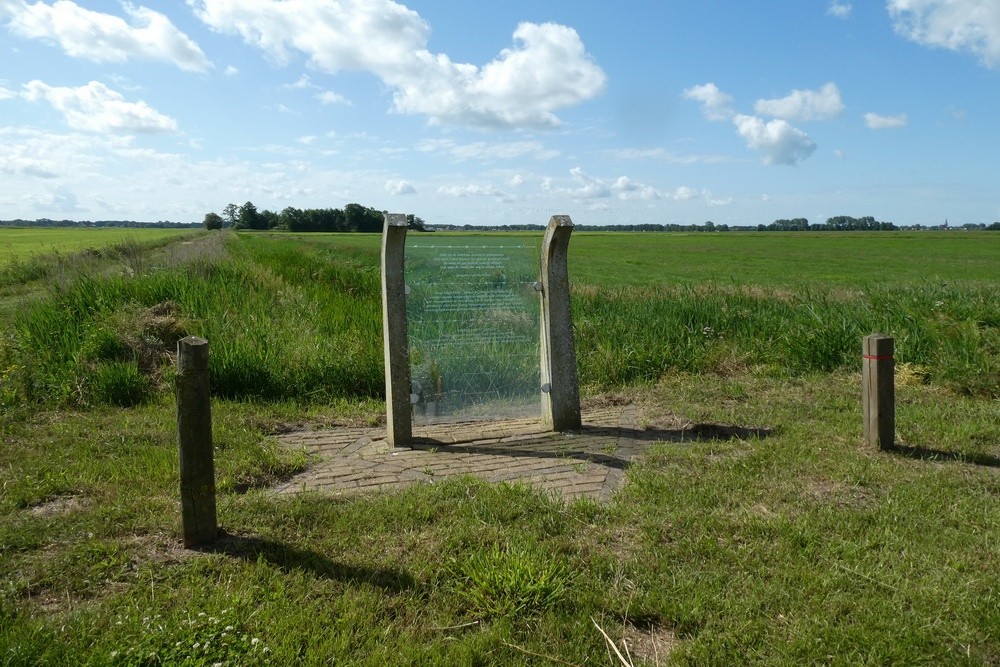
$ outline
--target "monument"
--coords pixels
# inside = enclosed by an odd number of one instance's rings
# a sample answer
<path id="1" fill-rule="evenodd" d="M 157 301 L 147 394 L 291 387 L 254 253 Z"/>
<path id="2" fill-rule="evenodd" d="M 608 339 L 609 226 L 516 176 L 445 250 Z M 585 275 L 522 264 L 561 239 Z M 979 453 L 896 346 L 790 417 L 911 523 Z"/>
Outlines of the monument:
<path id="1" fill-rule="evenodd" d="M 542 426 L 559 432 L 581 428 L 578 381 L 572 331 L 566 260 L 569 237 L 574 226 L 568 216 L 553 216 L 539 246 L 535 240 L 509 235 L 473 234 L 419 234 L 407 245 L 405 215 L 386 214 L 382 247 L 382 284 L 388 442 L 396 448 L 411 444 L 413 424 L 500 419 L 538 415 Z"/>

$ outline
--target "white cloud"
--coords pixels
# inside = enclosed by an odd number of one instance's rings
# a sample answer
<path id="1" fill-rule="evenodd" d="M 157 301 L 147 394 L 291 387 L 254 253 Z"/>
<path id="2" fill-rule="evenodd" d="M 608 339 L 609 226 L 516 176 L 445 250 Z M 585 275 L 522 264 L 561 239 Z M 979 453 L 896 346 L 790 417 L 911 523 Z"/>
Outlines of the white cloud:
<path id="1" fill-rule="evenodd" d="M 22 96 L 29 101 L 47 100 L 57 111 L 63 114 L 68 125 L 75 129 L 99 133 L 152 133 L 175 132 L 178 128 L 175 120 L 158 112 L 143 101 L 126 102 L 121 94 L 96 81 L 75 88 L 50 86 L 37 79 L 23 85 Z"/>
<path id="2" fill-rule="evenodd" d="M 24 38 L 50 40 L 58 43 L 68 55 L 87 59 L 98 63 L 109 62 L 123 63 L 132 58 L 152 59 L 169 62 L 184 70 L 200 72 L 208 70 L 213 66 L 197 44 L 175 26 L 165 15 L 145 7 L 125 2 L 121 5 L 131 22 L 109 14 L 88 10 L 69 0 L 59 0 L 51 5 L 41 1 L 30 4 L 23 0 L 3 0 L 0 4 L 0 18 L 6 17 L 8 29 L 15 34 Z"/>
<path id="3" fill-rule="evenodd" d="M 608 149 L 601 152 L 607 156 L 619 160 L 659 159 L 669 163 L 684 165 L 697 164 L 695 163 L 715 164 L 730 161 L 729 157 L 718 155 L 684 155 L 675 153 L 662 148 L 624 148 L 622 149 Z"/>
<path id="4" fill-rule="evenodd" d="M 298 80 L 290 84 L 286 84 L 282 87 L 289 90 L 314 89 L 319 87 L 312 83 L 310 77 L 304 73 Z"/>
<path id="5" fill-rule="evenodd" d="M 903 127 L 907 125 L 908 121 L 908 117 L 905 113 L 892 116 L 885 116 L 870 112 L 865 114 L 864 118 L 866 126 L 870 129 L 876 130 L 881 129 L 889 129 Z"/>
<path id="6" fill-rule="evenodd" d="M 462 198 L 476 196 L 491 196 L 501 198 L 505 197 L 504 193 L 489 185 L 485 186 L 471 184 L 463 186 L 439 186 L 438 193 L 458 198 Z"/>
<path id="7" fill-rule="evenodd" d="M 434 54 L 426 49 L 430 26 L 414 11 L 392 0 L 344 0 L 335 3 L 322 0 L 188 0 L 201 20 L 217 31 L 239 34 L 247 43 L 257 46 L 279 63 L 289 62 L 293 50 L 307 55 L 310 65 L 321 71 L 362 70 L 375 74 L 394 91 L 394 109 L 400 112 L 426 115 L 433 121 L 492 126 L 556 126 L 560 122 L 553 112 L 591 98 L 603 91 L 607 75 L 590 59 L 577 32 L 569 27 L 552 23 L 521 23 L 513 33 L 514 44 L 482 67 L 454 62 L 445 54 Z"/>
<path id="8" fill-rule="evenodd" d="M 416 194 L 416 189 L 412 184 L 404 180 L 390 180 L 386 182 L 384 187 L 387 192 L 392 195 L 407 195 Z"/>
<path id="9" fill-rule="evenodd" d="M 508 184 L 512 187 L 518 187 L 522 185 L 526 182 L 524 177 L 520 174 L 516 174 L 508 180 Z"/>
<path id="10" fill-rule="evenodd" d="M 0 86 L 0 100 L 11 99 L 16 97 L 19 95 L 14 91 L 10 90 Z"/>
<path id="11" fill-rule="evenodd" d="M 784 164 L 793 165 L 809 157 L 816 150 L 816 144 L 803 132 L 780 118 L 767 122 L 757 117 L 740 114 L 733 118 L 738 132 L 747 142 L 749 148 L 760 151 L 764 154 L 764 163 L 769 164 Z"/>
<path id="12" fill-rule="evenodd" d="M 842 19 L 846 19 L 850 17 L 852 10 L 852 5 L 848 3 L 841 3 L 836 0 L 832 0 L 827 10 L 827 15 Z"/>
<path id="13" fill-rule="evenodd" d="M 232 65 L 228 65 L 224 71 L 225 76 L 233 76 L 237 75 L 240 71 L 238 68 Z"/>
<path id="14" fill-rule="evenodd" d="M 54 179 L 69 173 L 77 176 L 96 173 L 101 161 L 94 153 L 98 150 L 112 150 L 125 145 L 131 139 L 126 137 L 108 137 L 95 135 L 73 134 L 66 135 L 46 133 L 39 130 L 28 128 L 2 127 L 0 131 L 0 173 L 13 177 L 19 176 L 31 179 Z M 14 185 L 14 188 L 24 190 L 21 186 Z"/>
<path id="15" fill-rule="evenodd" d="M 474 160 L 488 161 L 493 160 L 507 160 L 530 156 L 537 160 L 546 160 L 551 159 L 559 155 L 558 151 L 545 148 L 541 142 L 535 141 L 493 142 L 476 142 L 461 144 L 448 139 L 433 139 L 423 141 L 416 146 L 416 150 L 423 152 L 444 152 L 457 161 Z"/>
<path id="16" fill-rule="evenodd" d="M 887 6 L 897 32 L 915 42 L 926 46 L 947 48 L 951 50 L 972 52 L 978 56 L 983 65 L 992 68 L 1000 67 L 1000 4 L 994 0 L 888 0 Z"/>
<path id="17" fill-rule="evenodd" d="M 687 89 L 683 93 L 683 97 L 701 103 L 704 116 L 709 120 L 716 121 L 727 120 L 733 116 L 732 103 L 732 96 L 722 92 L 714 83 L 707 83 Z"/>
<path id="18" fill-rule="evenodd" d="M 672 198 L 677 201 L 686 201 L 695 199 L 699 196 L 698 192 L 691 188 L 686 186 L 680 186 L 674 192 Z"/>
<path id="19" fill-rule="evenodd" d="M 755 109 L 758 114 L 795 121 L 826 120 L 836 117 L 843 111 L 844 107 L 838 87 L 833 82 L 825 84 L 819 91 L 805 90 L 794 90 L 787 96 L 783 98 L 766 100 L 762 99 L 756 102 Z"/>
<path id="20" fill-rule="evenodd" d="M 343 104 L 348 105 L 351 103 L 346 98 L 339 94 L 332 91 L 324 91 L 316 95 L 316 99 L 318 99 L 322 105 L 326 105 Z"/>
<path id="21" fill-rule="evenodd" d="M 615 198 L 624 201 L 653 201 L 657 200 L 678 201 L 685 201 L 701 197 L 705 193 L 700 193 L 687 186 L 678 187 L 672 192 L 663 191 L 651 185 L 633 180 L 627 176 L 620 176 L 612 180 L 599 179 L 586 174 L 579 166 L 569 170 L 574 185 L 570 187 L 557 186 L 552 178 L 545 178 L 542 182 L 542 189 L 551 194 L 571 197 L 577 201 Z"/>

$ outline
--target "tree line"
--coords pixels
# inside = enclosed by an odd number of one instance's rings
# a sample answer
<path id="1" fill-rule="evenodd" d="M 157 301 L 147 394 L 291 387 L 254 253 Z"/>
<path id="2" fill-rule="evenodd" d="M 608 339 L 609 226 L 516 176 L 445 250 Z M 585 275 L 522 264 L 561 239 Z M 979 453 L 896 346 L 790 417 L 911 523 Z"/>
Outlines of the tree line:
<path id="1" fill-rule="evenodd" d="M 344 208 L 302 209 L 287 207 L 280 212 L 259 210 L 252 202 L 248 201 L 241 206 L 231 203 L 224 207 L 221 214 L 209 211 L 205 216 L 203 225 L 208 229 L 284 230 L 294 232 L 359 232 L 378 233 L 382 232 L 385 212 L 355 203 L 347 204 Z M 421 231 L 425 229 L 424 220 L 410 213 L 406 218 L 410 228 Z"/>
<path id="2" fill-rule="evenodd" d="M 95 221 L 85 220 L 81 221 L 73 220 L 57 220 L 46 218 L 29 220 L 23 219 L 0 220 L 0 227 L 82 227 L 105 228 L 190 228 L 198 223 L 187 223 L 168 221 L 149 222 L 128 220 L 99 220 Z"/>
<path id="3" fill-rule="evenodd" d="M 807 218 L 779 219 L 771 223 L 746 226 L 719 224 L 709 221 L 702 224 L 665 224 L 653 223 L 606 225 L 578 225 L 579 231 L 616 232 L 766 232 L 776 231 L 787 232 L 812 231 L 816 232 L 861 231 L 886 231 L 940 229 L 988 230 L 1000 232 L 1000 222 L 995 222 L 990 225 L 973 223 L 967 223 L 954 228 L 944 225 L 937 227 L 927 227 L 918 224 L 910 226 L 898 226 L 893 223 L 880 221 L 871 216 L 856 218 L 849 216 L 835 216 L 820 224 L 810 224 Z M 477 225 L 431 224 L 426 227 L 431 231 L 537 231 L 546 229 L 543 225 L 530 224 L 518 225 L 495 225 L 485 226 Z"/>

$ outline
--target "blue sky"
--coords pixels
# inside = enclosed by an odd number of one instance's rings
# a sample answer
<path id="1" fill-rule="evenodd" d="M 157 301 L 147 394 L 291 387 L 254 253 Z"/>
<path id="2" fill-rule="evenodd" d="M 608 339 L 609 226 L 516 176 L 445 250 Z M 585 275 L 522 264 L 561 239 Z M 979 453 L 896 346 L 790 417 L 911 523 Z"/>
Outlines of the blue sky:
<path id="1" fill-rule="evenodd" d="M 802 0 L 558 2 L 543 0 L 478 3 L 449 0 L 199 0 L 151 2 L 0 0 L 0 217 L 201 221 L 205 213 L 250 200 L 263 209 L 341 207 L 350 202 L 417 215 L 432 223 L 544 224 L 553 213 L 568 214 L 579 224 L 680 223 L 750 225 L 798 216 L 817 224 L 834 215 L 872 216 L 901 224 L 990 223 L 1000 218 L 1000 3 L 995 0 Z"/>

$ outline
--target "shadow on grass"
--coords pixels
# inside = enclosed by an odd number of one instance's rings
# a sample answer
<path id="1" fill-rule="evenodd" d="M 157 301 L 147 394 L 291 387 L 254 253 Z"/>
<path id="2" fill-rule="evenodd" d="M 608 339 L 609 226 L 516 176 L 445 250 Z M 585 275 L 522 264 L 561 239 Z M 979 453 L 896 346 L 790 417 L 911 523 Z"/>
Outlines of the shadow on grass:
<path id="1" fill-rule="evenodd" d="M 501 440 L 496 442 L 447 443 L 431 438 L 414 438 L 413 449 L 466 454 L 476 454 L 543 459 L 570 459 L 588 462 L 619 470 L 626 470 L 635 456 L 656 443 L 676 443 L 765 438 L 775 433 L 772 429 L 710 424 L 696 424 L 682 429 L 667 429 L 655 428 L 641 429 L 630 427 L 585 425 L 579 431 L 568 434 L 558 433 L 545 433 Z"/>
<path id="2" fill-rule="evenodd" d="M 885 450 L 905 458 L 937 462 L 958 462 L 993 468 L 1000 468 L 1000 458 L 985 454 L 969 454 L 901 444 L 896 443 Z"/>
<path id="3" fill-rule="evenodd" d="M 334 561 L 324 555 L 311 550 L 298 548 L 255 536 L 229 534 L 220 530 L 220 535 L 214 544 L 200 548 L 202 552 L 223 554 L 251 562 L 264 561 L 286 572 L 305 571 L 326 579 L 355 584 L 368 584 L 379 587 L 391 592 L 401 592 L 414 587 L 415 582 L 407 572 L 393 569 L 360 567 Z"/>

